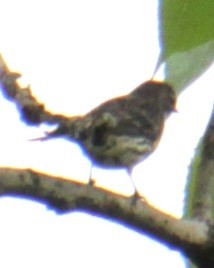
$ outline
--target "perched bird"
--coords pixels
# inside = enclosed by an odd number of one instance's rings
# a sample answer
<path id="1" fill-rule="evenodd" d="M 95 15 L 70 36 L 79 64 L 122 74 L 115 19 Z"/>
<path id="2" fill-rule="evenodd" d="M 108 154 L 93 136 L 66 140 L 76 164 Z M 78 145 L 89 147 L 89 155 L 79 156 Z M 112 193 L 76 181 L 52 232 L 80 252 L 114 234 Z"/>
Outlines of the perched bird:
<path id="1" fill-rule="evenodd" d="M 111 99 L 103 103 L 85 115 L 72 117 L 66 122 L 59 125 L 57 129 L 52 132 L 48 133 L 46 137 L 39 139 L 44 140 L 63 136 L 72 141 L 78 142 L 82 149 L 90 159 L 94 165 L 106 168 L 125 168 L 131 177 L 132 170 L 135 165 L 145 159 L 154 151 L 158 144 L 162 134 L 165 120 L 170 113 L 175 111 L 176 97 L 175 93 L 170 85 L 164 82 L 161 82 L 149 80 L 139 86 L 127 95 L 122 96 Z M 135 186 L 135 194 L 138 194 Z"/>

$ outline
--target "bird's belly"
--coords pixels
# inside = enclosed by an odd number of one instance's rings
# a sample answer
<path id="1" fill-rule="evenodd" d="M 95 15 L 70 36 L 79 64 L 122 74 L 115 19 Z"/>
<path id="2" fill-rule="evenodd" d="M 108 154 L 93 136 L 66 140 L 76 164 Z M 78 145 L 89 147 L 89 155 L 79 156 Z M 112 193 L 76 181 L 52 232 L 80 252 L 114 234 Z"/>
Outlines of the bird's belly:
<path id="1" fill-rule="evenodd" d="M 142 137 L 138 137 L 122 136 L 118 137 L 112 135 L 103 145 L 99 146 L 94 145 L 90 142 L 85 142 L 84 146 L 86 153 L 95 165 L 112 168 L 130 168 L 146 158 L 153 150 L 152 144 L 149 140 Z"/>

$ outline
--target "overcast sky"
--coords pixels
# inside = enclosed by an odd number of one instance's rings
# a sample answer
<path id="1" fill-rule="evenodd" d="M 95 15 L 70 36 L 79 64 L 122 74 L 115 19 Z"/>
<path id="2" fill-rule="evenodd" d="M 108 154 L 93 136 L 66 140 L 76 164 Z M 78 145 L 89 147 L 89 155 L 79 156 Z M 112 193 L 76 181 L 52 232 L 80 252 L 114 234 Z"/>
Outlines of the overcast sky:
<path id="1" fill-rule="evenodd" d="M 93 0 L 70 1 L 66 0 L 59 1 L 39 0 L 35 1 L 19 0 L 6 0 L 1 6 L 0 26 L 1 30 L 0 52 L 7 62 L 11 70 L 21 72 L 23 76 L 20 82 L 23 86 L 30 84 L 34 95 L 52 111 L 69 115 L 83 114 L 107 99 L 130 92 L 137 85 L 150 78 L 154 70 L 159 52 L 157 26 L 157 1 L 136 0 L 132 1 L 112 0 L 105 1 Z M 60 216 L 40 204 L 20 199 L 2 198 L 0 202 L 1 224 L 0 233 L 1 239 L 0 243 L 1 261 L 4 267 L 87 267 L 120 267 L 124 266 L 141 267 L 169 267 L 182 268 L 184 264 L 179 254 L 137 233 L 110 221 L 77 212 Z M 178 217 L 182 215 L 184 192 L 188 167 L 199 137 L 203 133 L 212 104 L 212 89 L 209 82 L 213 77 L 213 67 L 180 96 L 177 107 L 179 112 L 173 115 L 167 122 L 162 142 L 155 153 L 146 161 L 138 165 L 134 170 L 133 177 L 139 190 L 150 203 L 169 213 Z M 76 145 L 60 139 L 46 142 L 28 142 L 29 139 L 41 136 L 49 127 L 44 125 L 39 128 L 25 126 L 20 120 L 16 108 L 1 96 L 0 101 L 1 110 L 0 121 L 2 125 L 0 165 L 35 169 L 47 173 L 76 179 L 87 182 L 90 170 L 90 163 Z M 132 186 L 125 171 L 110 171 L 94 168 L 93 173 L 97 185 L 128 195 L 132 194 Z"/>

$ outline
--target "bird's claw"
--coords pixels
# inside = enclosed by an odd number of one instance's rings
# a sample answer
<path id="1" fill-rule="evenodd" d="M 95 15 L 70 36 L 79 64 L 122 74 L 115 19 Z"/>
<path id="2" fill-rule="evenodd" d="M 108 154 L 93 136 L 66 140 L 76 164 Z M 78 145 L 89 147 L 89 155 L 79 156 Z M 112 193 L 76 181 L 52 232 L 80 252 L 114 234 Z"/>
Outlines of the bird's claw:
<path id="1" fill-rule="evenodd" d="M 132 205 L 136 205 L 136 203 L 139 199 L 141 202 L 147 202 L 146 198 L 143 196 L 137 191 L 135 191 L 133 195 L 129 198 L 131 198 L 131 203 Z"/>

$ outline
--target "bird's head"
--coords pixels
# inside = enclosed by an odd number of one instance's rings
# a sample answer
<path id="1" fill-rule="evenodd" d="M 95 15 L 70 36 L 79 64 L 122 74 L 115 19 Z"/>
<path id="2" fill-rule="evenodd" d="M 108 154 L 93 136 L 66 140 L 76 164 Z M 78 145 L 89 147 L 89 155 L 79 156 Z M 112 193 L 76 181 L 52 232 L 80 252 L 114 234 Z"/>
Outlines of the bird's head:
<path id="1" fill-rule="evenodd" d="M 135 98 L 141 99 L 145 106 L 146 101 L 147 105 L 152 107 L 157 108 L 167 115 L 171 113 L 172 112 L 176 112 L 176 95 L 172 87 L 172 86 L 167 83 L 158 81 L 156 81 L 150 80 L 140 85 L 134 90 L 130 93 L 130 96 L 132 96 Z"/>

